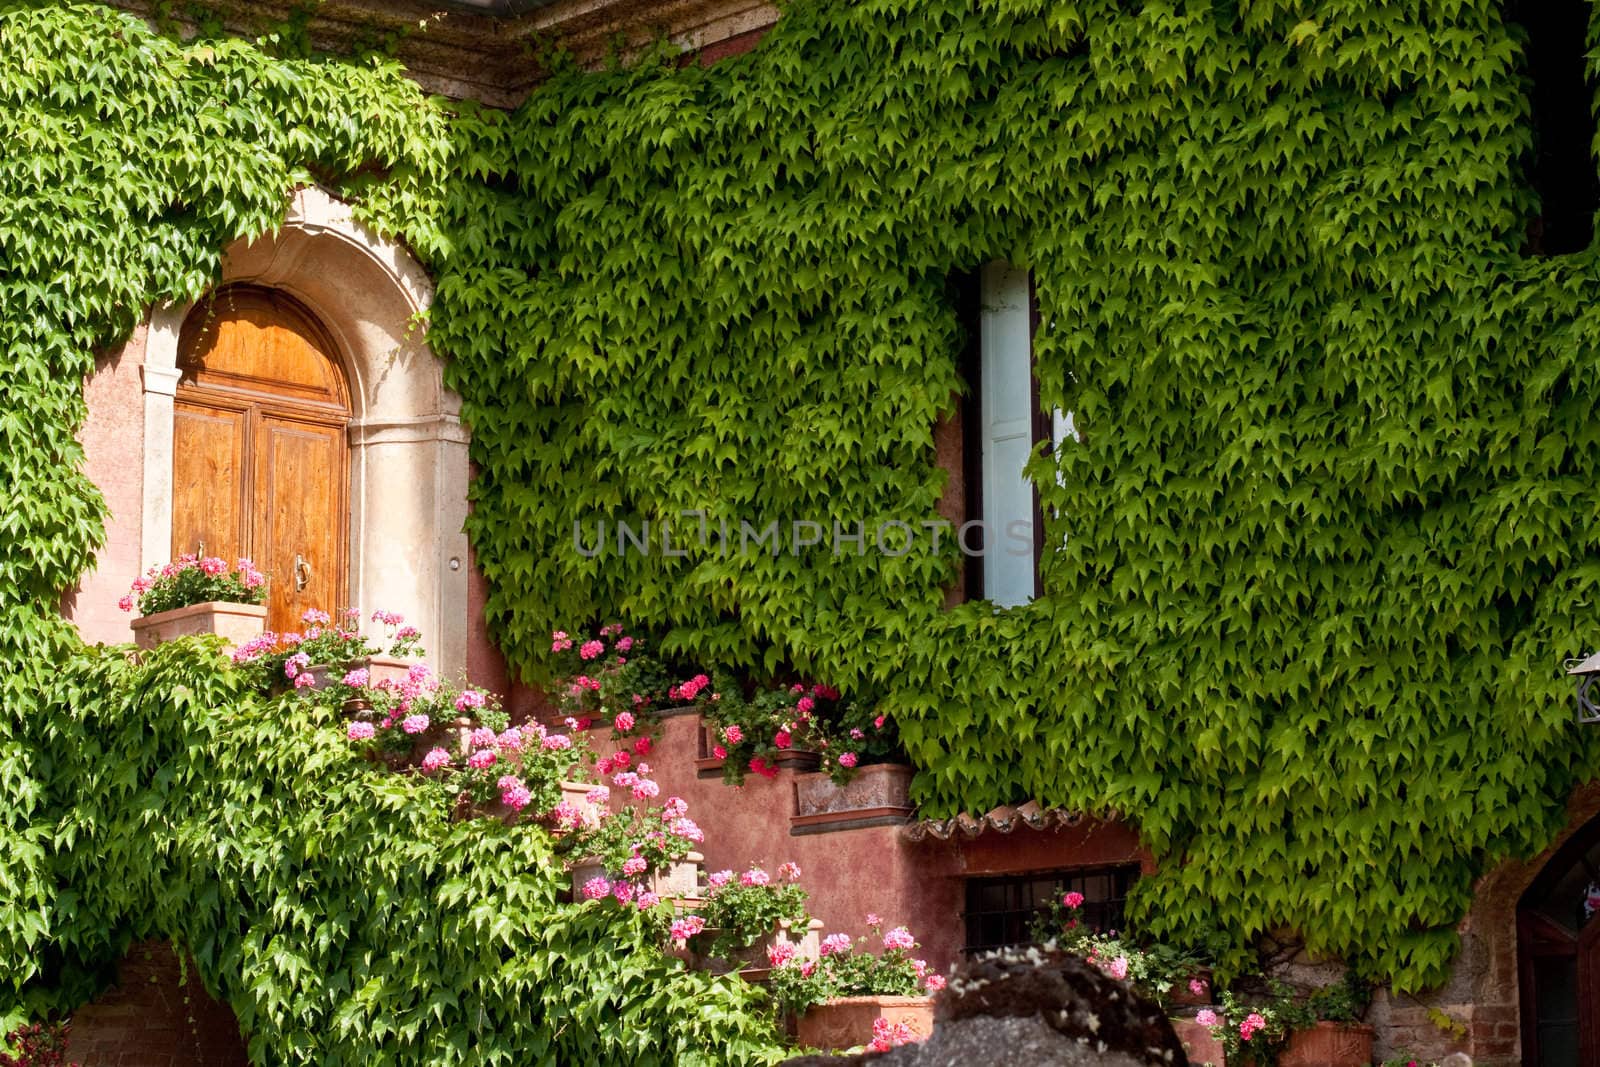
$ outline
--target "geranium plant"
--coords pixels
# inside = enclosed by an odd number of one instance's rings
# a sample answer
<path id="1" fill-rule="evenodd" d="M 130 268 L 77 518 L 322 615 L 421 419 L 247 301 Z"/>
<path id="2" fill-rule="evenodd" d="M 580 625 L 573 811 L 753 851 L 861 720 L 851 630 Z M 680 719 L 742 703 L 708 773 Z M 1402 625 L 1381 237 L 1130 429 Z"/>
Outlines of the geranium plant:
<path id="1" fill-rule="evenodd" d="M 755 865 L 736 875 L 730 869 L 709 874 L 706 902 L 697 912 L 705 922 L 706 932 L 696 943 L 696 950 L 709 957 L 722 958 L 755 944 L 785 922 L 793 929 L 803 932 L 811 920 L 807 909 L 808 893 L 798 884 L 801 873 L 798 864 L 787 862 L 778 866 L 776 880 L 764 869 Z"/>
<path id="2" fill-rule="evenodd" d="M 747 698 L 742 684 L 719 674 L 716 685 L 698 695 L 700 707 L 711 732 L 710 754 L 722 760 L 724 781 L 739 785 L 748 772 L 775 778 L 778 759 L 786 752 L 806 751 L 816 753 L 824 770 L 837 782 L 847 781 L 860 766 L 895 760 L 901 753 L 894 727 L 888 719 L 843 699 L 839 691 L 827 685 L 798 683 L 759 689 Z"/>
<path id="3" fill-rule="evenodd" d="M 666 665 L 648 652 L 645 638 L 626 633 L 623 624 L 615 623 L 600 627 L 593 636 L 571 635 L 564 631 L 553 631 L 551 648 L 564 678 L 557 693 L 561 710 L 566 716 L 589 722 L 602 721 L 612 725 L 619 736 L 629 736 L 650 723 L 674 686 Z"/>
<path id="4" fill-rule="evenodd" d="M 1035 941 L 1053 943 L 1065 950 L 1077 954 L 1115 979 L 1127 981 L 1142 994 L 1161 1003 L 1166 1003 L 1177 989 L 1184 988 L 1197 995 L 1207 992 L 1206 980 L 1197 977 L 1204 967 L 1201 957 L 1158 942 L 1145 942 L 1115 930 L 1096 930 L 1084 915 L 1084 894 L 1070 890 L 1053 900 L 1036 916 L 1030 932 Z"/>
<path id="5" fill-rule="evenodd" d="M 1220 992 L 1218 1010 L 1202 1009 L 1195 1017 L 1222 1044 L 1228 1063 L 1252 1063 L 1260 1067 L 1274 1065 L 1291 1035 L 1320 1021 L 1352 1023 L 1361 1019 L 1371 998 L 1370 986 L 1353 973 L 1347 973 L 1343 981 L 1304 993 L 1277 979 L 1244 979 L 1241 984 L 1263 986 L 1264 993 L 1253 995 L 1237 993 L 1231 989 Z"/>
<path id="6" fill-rule="evenodd" d="M 423 654 L 420 632 L 395 613 L 380 610 L 373 613 L 371 621 L 383 627 L 380 635 L 362 632 L 359 611 L 350 608 L 340 614 L 337 626 L 327 612 L 313 608 L 302 615 L 303 631 L 265 632 L 237 647 L 231 656 L 235 665 L 249 672 L 259 689 L 270 692 L 287 687 L 306 688 L 316 684 L 308 669 L 312 667 L 329 667 L 341 679 L 373 656 L 388 655 L 397 658 L 420 658 Z"/>
<path id="7" fill-rule="evenodd" d="M 77 1067 L 77 1063 L 67 1064 L 69 1024 L 34 1022 L 11 1031 L 0 1044 L 0 1067 Z"/>
<path id="8" fill-rule="evenodd" d="M 146 574 L 133 582 L 130 591 L 119 600 L 119 607 L 125 611 L 138 610 L 143 617 L 211 601 L 258 605 L 265 599 L 267 578 L 247 559 L 239 559 L 231 567 L 225 559 L 188 554 L 165 564 L 151 567 Z"/>
<path id="9" fill-rule="evenodd" d="M 813 1005 L 839 997 L 878 995 L 914 995 L 944 988 L 944 976 L 931 972 L 926 962 L 914 955 L 919 943 L 903 925 L 879 933 L 883 924 L 878 916 L 870 913 L 865 920 L 874 937 L 854 939 L 845 934 L 833 934 L 823 939 L 818 960 L 799 960 L 794 945 L 780 942 L 769 948 L 769 961 L 774 966 L 769 978 L 769 989 L 776 1003 L 785 1011 L 801 1013 Z M 870 947 L 873 938 L 881 941 L 876 953 Z"/>
<path id="10" fill-rule="evenodd" d="M 704 842 L 704 833 L 687 812 L 687 802 L 673 795 L 658 805 L 648 803 L 661 794 L 658 784 L 648 777 L 649 765 L 641 763 L 636 768 L 615 772 L 609 786 L 595 786 L 588 798 L 602 813 L 596 824 L 582 828 L 568 847 L 574 854 L 595 857 L 605 872 L 580 888 L 586 899 L 601 899 L 609 896 L 621 903 L 637 903 L 646 908 L 656 903 L 650 888 L 650 876 L 684 860 L 695 846 Z M 612 800 L 614 790 L 623 791 L 632 799 L 613 810 L 604 806 Z"/>

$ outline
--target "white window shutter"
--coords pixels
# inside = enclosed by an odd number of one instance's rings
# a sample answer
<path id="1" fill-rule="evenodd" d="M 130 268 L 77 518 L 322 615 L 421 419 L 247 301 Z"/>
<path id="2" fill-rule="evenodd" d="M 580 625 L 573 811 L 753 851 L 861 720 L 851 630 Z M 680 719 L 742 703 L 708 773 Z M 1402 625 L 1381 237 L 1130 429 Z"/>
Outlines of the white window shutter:
<path id="1" fill-rule="evenodd" d="M 1031 318 L 1029 274 L 999 262 L 986 265 L 980 273 L 980 347 L 982 370 L 980 401 L 983 518 L 986 532 L 983 561 L 983 585 L 986 598 L 1003 608 L 1025 603 L 1032 599 L 1035 584 L 1033 488 L 1022 472 L 1033 448 L 1033 400 L 1031 370 Z"/>

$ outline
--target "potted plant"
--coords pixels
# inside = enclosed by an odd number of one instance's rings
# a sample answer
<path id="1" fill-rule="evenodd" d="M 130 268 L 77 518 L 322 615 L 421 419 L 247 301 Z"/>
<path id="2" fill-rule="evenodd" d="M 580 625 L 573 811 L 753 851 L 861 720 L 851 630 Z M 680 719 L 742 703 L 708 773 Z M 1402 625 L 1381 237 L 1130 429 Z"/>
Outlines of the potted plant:
<path id="1" fill-rule="evenodd" d="M 799 886 L 800 868 L 790 861 L 777 867 L 777 880 L 756 864 L 736 876 L 730 869 L 709 874 L 704 901 L 696 910 L 705 927 L 689 942 L 695 965 L 719 973 L 740 969 L 751 977 L 763 977 L 771 964 L 773 945 L 789 945 L 799 959 L 816 959 L 820 948 L 817 931 L 823 924 L 811 918 L 807 910 L 808 894 Z"/>
<path id="2" fill-rule="evenodd" d="M 1119 981 L 1126 981 L 1142 995 L 1164 1006 L 1209 1004 L 1211 999 L 1210 971 L 1196 955 L 1159 942 L 1139 939 L 1122 932 L 1097 930 L 1084 913 L 1085 898 L 1081 892 L 1070 891 L 1053 900 L 1037 914 L 1029 931 L 1036 941 L 1052 943 L 1079 956 Z"/>
<path id="3" fill-rule="evenodd" d="M 1243 997 L 1230 990 L 1220 994 L 1218 1011 L 1203 1009 L 1196 1017 L 1221 1045 L 1230 1064 L 1278 1065 L 1282 1067 L 1363 1067 L 1372 1061 L 1373 1029 L 1358 1022 L 1370 998 L 1370 989 L 1354 975 L 1347 975 L 1343 982 L 1302 995 L 1281 981 L 1267 979 L 1265 996 Z"/>
<path id="4" fill-rule="evenodd" d="M 751 772 L 773 779 L 781 768 L 803 771 L 825 770 L 827 779 L 840 786 L 849 782 L 864 765 L 899 762 L 899 743 L 889 720 L 842 698 L 840 691 L 827 685 L 794 683 L 782 686 L 760 688 L 748 695 L 745 687 L 721 675 L 709 693 L 701 693 L 700 705 L 704 718 L 699 765 L 700 777 L 721 777 L 730 784 L 739 784 Z"/>
<path id="5" fill-rule="evenodd" d="M 404 624 L 401 615 L 379 610 L 371 618 L 385 627 L 381 637 L 361 632 L 358 612 L 354 608 L 343 612 L 337 626 L 327 612 L 312 608 L 301 617 L 305 630 L 280 633 L 264 632 L 238 646 L 233 653 L 233 664 L 248 672 L 262 692 L 278 692 L 289 688 L 326 690 L 339 686 L 356 690 L 400 687 L 420 670 L 426 677 L 427 669 L 414 661 L 423 656 L 420 631 Z"/>
<path id="6" fill-rule="evenodd" d="M 610 787 L 596 786 L 594 796 L 607 802 L 617 795 L 630 798 L 614 808 L 601 807 L 595 824 L 581 827 L 567 847 L 571 856 L 574 896 L 578 899 L 601 899 L 608 895 L 625 904 L 642 896 L 663 900 L 699 898 L 701 854 L 692 849 L 705 840 L 699 826 L 687 816 L 687 803 L 675 795 L 656 805 L 647 803 L 659 795 L 659 785 L 648 777 L 649 764 L 639 764 L 636 768 L 615 772 Z"/>
<path id="7" fill-rule="evenodd" d="M 839 933 L 822 939 L 817 960 L 803 960 L 781 948 L 774 954 L 768 981 L 773 998 L 781 1009 L 796 1014 L 796 1037 L 801 1045 L 825 1049 L 851 1048 L 884 1040 L 890 1043 L 924 1039 L 931 1033 L 933 1017 L 932 993 L 944 988 L 945 980 L 914 955 L 918 943 L 905 927 L 896 927 L 880 934 L 882 922 L 875 914 L 865 920 L 874 937 L 882 937 L 878 953 L 868 950 L 869 938 L 854 939 Z"/>
<path id="8" fill-rule="evenodd" d="M 208 633 L 222 635 L 230 645 L 241 645 L 264 631 L 266 578 L 248 559 L 239 559 L 232 567 L 222 558 L 185 555 L 174 561 L 154 567 L 133 582 L 130 592 L 119 600 L 121 610 L 140 613 L 130 623 L 136 645 L 147 650 L 179 637 Z"/>
<path id="9" fill-rule="evenodd" d="M 592 636 L 574 636 L 563 630 L 551 634 L 551 648 L 560 680 L 555 690 L 562 716 L 588 723 L 610 723 L 621 738 L 648 731 L 663 715 L 691 712 L 696 695 L 710 681 L 702 676 L 685 683 L 673 683 L 674 674 L 666 663 L 649 651 L 649 639 L 626 633 L 624 625 L 615 623 L 600 627 Z M 618 716 L 626 716 L 619 725 Z"/>

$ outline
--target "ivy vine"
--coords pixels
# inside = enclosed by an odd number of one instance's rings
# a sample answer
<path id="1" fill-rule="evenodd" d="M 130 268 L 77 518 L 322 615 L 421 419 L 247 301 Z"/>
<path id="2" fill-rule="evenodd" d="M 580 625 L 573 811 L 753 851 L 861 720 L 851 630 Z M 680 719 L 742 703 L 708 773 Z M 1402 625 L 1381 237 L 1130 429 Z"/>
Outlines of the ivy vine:
<path id="1" fill-rule="evenodd" d="M 58 596 L 91 564 L 104 506 L 80 472 L 81 379 L 156 300 L 193 298 L 215 279 L 223 246 L 279 224 L 292 185 L 324 180 L 426 259 L 438 287 L 429 330 L 473 433 L 472 534 L 499 643 L 530 679 L 548 677 L 548 631 L 590 616 L 631 619 L 709 665 L 798 670 L 877 700 L 899 722 L 928 815 L 1028 799 L 1132 820 L 1161 861 L 1132 904 L 1151 930 L 1195 942 L 1219 930 L 1241 955 L 1257 933 L 1291 926 L 1310 946 L 1410 990 L 1444 979 L 1476 877 L 1499 857 L 1536 852 L 1562 824 L 1564 797 L 1597 770 L 1600 745 L 1571 725 L 1560 661 L 1588 648 L 1600 565 L 1596 388 L 1595 254 L 1540 261 L 1518 253 L 1534 202 L 1520 175 L 1530 138 L 1520 40 L 1493 0 L 1435 4 L 1308 0 L 799 0 L 753 53 L 704 68 L 651 59 L 611 71 L 560 71 L 512 114 L 424 98 L 391 62 L 296 55 L 272 41 L 173 40 L 90 3 L 0 5 L 0 200 L 0 691 L 1 883 L 16 906 L 0 923 L 0 960 L 25 984 L 38 946 L 84 939 L 56 901 L 54 866 L 63 859 L 39 705 L 82 654 L 54 616 Z M 869 551 L 581 553 L 573 523 L 749 523 L 933 521 L 946 478 L 935 461 L 935 427 L 955 411 L 962 332 L 948 278 L 994 258 L 1031 269 L 1042 314 L 1035 350 L 1042 403 L 1074 412 L 1082 439 L 1029 467 L 1048 514 L 1044 596 L 1018 609 L 944 604 L 959 564 L 953 545 L 894 557 Z M 318 1040 L 313 1011 L 260 1014 L 286 1044 Z"/>

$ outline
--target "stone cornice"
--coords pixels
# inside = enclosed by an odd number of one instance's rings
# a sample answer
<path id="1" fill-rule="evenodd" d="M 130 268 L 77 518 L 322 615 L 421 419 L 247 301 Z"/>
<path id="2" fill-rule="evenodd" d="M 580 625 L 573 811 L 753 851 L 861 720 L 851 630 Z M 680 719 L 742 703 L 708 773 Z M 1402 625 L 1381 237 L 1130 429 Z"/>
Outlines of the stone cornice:
<path id="1" fill-rule="evenodd" d="M 663 37 L 690 53 L 773 25 L 779 11 L 765 0 L 554 0 L 508 16 L 485 14 L 442 3 L 419 0 L 324 0 L 311 15 L 307 32 L 314 48 L 338 54 L 369 47 L 387 40 L 398 40 L 396 52 L 414 79 L 427 90 L 455 98 L 473 98 L 498 107 L 515 106 L 547 74 L 539 58 L 553 50 L 567 51 L 584 64 L 599 64 L 615 49 L 626 51 Z M 254 36 L 290 19 L 298 7 L 293 0 L 211 0 L 229 33 Z M 114 6 L 148 18 L 155 6 L 154 0 L 108 0 Z"/>

